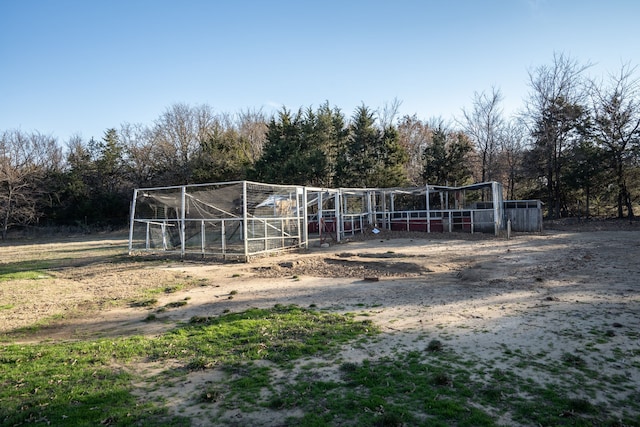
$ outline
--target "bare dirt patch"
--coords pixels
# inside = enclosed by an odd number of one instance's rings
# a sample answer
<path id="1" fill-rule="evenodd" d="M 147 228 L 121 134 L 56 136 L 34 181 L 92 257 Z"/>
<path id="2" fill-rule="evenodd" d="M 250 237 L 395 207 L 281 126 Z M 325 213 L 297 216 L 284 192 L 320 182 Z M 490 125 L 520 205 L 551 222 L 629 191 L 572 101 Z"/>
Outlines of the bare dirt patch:
<path id="1" fill-rule="evenodd" d="M 81 259 L 83 245 L 108 245 L 121 255 L 127 244 L 123 239 L 89 241 L 0 246 L 0 258 L 4 263 L 28 252 L 63 253 L 75 244 L 79 259 L 48 273 L 52 277 L 40 280 L 12 280 L 0 282 L 0 330 L 8 341 L 53 339 L 72 340 L 78 338 L 160 333 L 195 316 L 214 316 L 233 311 L 284 304 L 355 313 L 378 324 L 384 333 L 373 344 L 344 349 L 339 359 L 356 362 L 390 355 L 400 350 L 424 350 L 430 340 L 438 339 L 457 352 L 487 365 L 487 369 L 514 370 L 538 383 L 553 382 L 553 377 L 535 367 L 574 355 L 593 369 L 611 376 L 620 375 L 637 389 L 640 385 L 640 232 L 632 228 L 623 230 L 596 231 L 548 230 L 541 234 L 517 235 L 511 240 L 481 235 L 446 235 L 356 236 L 351 241 L 326 248 L 314 247 L 303 253 L 292 253 L 258 259 L 248 264 L 171 260 L 160 262 L 136 262 L 106 254 L 106 259 Z M 190 401 L 177 392 L 170 400 L 176 411 L 192 415 L 195 425 L 206 425 L 207 414 L 185 402 Z M 150 307 L 132 301 L 143 301 L 143 289 L 161 289 L 179 283 L 185 286 L 174 292 L 155 293 L 156 302 Z M 47 325 L 34 334 L 15 336 L 14 331 L 31 325 L 48 317 Z M 211 379 L 206 372 L 190 376 L 184 392 Z M 626 409 L 610 407 L 611 396 L 604 392 L 594 398 L 614 412 Z M 154 313 L 155 321 L 148 321 L 149 314 Z"/>

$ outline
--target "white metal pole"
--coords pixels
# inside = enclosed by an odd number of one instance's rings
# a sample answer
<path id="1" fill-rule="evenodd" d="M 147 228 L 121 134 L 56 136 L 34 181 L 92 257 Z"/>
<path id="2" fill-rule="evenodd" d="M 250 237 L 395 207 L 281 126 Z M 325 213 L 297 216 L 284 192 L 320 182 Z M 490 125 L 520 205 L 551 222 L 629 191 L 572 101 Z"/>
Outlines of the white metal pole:
<path id="1" fill-rule="evenodd" d="M 248 241 L 248 225 L 247 202 L 247 181 L 243 181 L 243 193 L 242 197 L 243 219 L 243 225 L 242 223 L 244 242 L 244 254 L 248 261 L 249 252 Z"/>
<path id="2" fill-rule="evenodd" d="M 166 235 L 166 221 L 163 221 L 161 225 L 162 241 L 162 245 L 164 251 L 168 250 L 167 238 Z"/>
<path id="3" fill-rule="evenodd" d="M 426 185 L 426 203 L 427 227 L 427 232 L 429 233 L 431 232 L 430 225 L 430 217 L 431 219 L 430 211 L 429 192 L 429 187 L 430 186 Z"/>
<path id="4" fill-rule="evenodd" d="M 392 192 L 390 195 L 390 202 L 391 206 L 390 207 L 390 211 L 387 216 L 387 229 L 391 230 L 391 226 L 392 216 L 395 212 L 395 194 Z"/>
<path id="5" fill-rule="evenodd" d="M 471 210 L 470 213 L 470 219 L 471 225 L 470 223 L 471 230 L 471 234 L 474 234 L 474 210 Z"/>
<path id="6" fill-rule="evenodd" d="M 335 197 L 335 224 L 336 240 L 337 242 L 341 241 L 342 223 L 342 213 L 341 215 L 342 207 L 342 201 L 341 192 L 337 192 L 334 197 Z"/>
<path id="7" fill-rule="evenodd" d="M 318 234 L 320 239 L 320 243 L 323 243 L 323 226 L 324 228 L 323 212 L 322 208 L 323 202 L 323 193 L 319 191 L 318 196 L 317 217 L 318 230 Z"/>
<path id="8" fill-rule="evenodd" d="M 205 233 L 205 222 L 204 218 L 201 222 L 201 247 L 202 255 L 204 258 L 205 254 L 205 239 L 206 241 Z"/>
<path id="9" fill-rule="evenodd" d="M 186 202 L 186 186 L 182 186 L 181 189 L 181 216 L 180 214 L 181 220 L 180 232 L 181 242 L 181 257 L 184 257 L 186 251 L 185 244 L 186 246 L 185 237 L 185 231 Z"/>
<path id="10" fill-rule="evenodd" d="M 301 212 L 303 216 L 302 223 L 302 230 L 300 230 L 299 228 L 299 235 L 301 231 L 302 231 L 302 241 L 300 247 L 308 248 L 308 218 L 307 214 L 308 192 L 307 187 L 303 187 L 302 194 L 303 204 Z M 298 212 L 298 223 L 300 228 L 300 209 Z"/>
<path id="11" fill-rule="evenodd" d="M 221 221 L 221 246 L 222 254 L 225 255 L 226 255 L 226 235 L 225 228 L 226 226 L 225 221 L 223 218 Z"/>
<path id="12" fill-rule="evenodd" d="M 130 219 L 129 242 L 128 248 L 129 252 L 129 256 L 130 255 L 132 254 L 133 244 L 134 218 L 135 216 L 135 207 L 137 199 L 137 194 L 138 190 L 134 188 L 133 198 L 130 210 Z"/>
<path id="13" fill-rule="evenodd" d="M 498 182 L 492 182 L 491 186 L 494 215 L 494 225 L 495 235 L 497 236 L 502 225 L 502 219 L 501 215 L 502 213 L 501 198 L 498 193 L 499 189 L 497 183 Z"/>

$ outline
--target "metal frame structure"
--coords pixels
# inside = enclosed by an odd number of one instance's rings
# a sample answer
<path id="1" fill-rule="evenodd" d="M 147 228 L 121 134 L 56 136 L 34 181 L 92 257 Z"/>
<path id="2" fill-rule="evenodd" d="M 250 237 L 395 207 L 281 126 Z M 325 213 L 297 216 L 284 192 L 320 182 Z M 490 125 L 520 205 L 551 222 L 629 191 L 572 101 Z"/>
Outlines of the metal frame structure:
<path id="1" fill-rule="evenodd" d="M 299 186 L 280 186 L 242 181 L 221 183 L 138 189 L 134 190 L 130 223 L 129 252 L 160 252 L 179 253 L 181 257 L 190 254 L 231 256 L 247 258 L 262 253 L 304 246 L 306 241 L 305 227 L 304 188 Z"/>
<path id="2" fill-rule="evenodd" d="M 249 181 L 234 181 L 219 183 L 134 189 L 130 225 L 129 252 L 166 252 L 178 254 L 182 257 L 192 254 L 242 258 L 246 260 L 253 256 L 276 251 L 308 247 L 310 238 L 319 238 L 322 243 L 330 238 L 338 242 L 351 235 L 375 228 L 393 230 L 433 232 L 478 232 L 498 234 L 505 226 L 505 216 L 502 186 L 497 182 L 480 183 L 462 187 L 432 186 L 405 188 L 345 188 L 335 189 L 258 183 Z"/>

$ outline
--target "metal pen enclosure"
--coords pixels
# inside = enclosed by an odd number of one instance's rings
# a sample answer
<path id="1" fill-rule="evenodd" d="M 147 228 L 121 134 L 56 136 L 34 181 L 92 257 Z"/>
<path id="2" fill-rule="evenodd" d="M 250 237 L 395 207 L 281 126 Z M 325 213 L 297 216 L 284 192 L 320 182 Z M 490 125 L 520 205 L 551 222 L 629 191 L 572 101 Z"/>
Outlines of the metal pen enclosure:
<path id="1" fill-rule="evenodd" d="M 507 217 L 513 222 L 524 214 L 528 218 L 541 218 L 540 204 L 535 201 L 502 201 L 502 185 L 496 181 L 456 187 L 426 185 L 422 187 L 400 188 L 345 188 L 335 189 L 286 185 L 276 185 L 245 181 L 153 188 L 135 189 L 131 212 L 129 253 L 156 252 L 176 253 L 183 257 L 192 254 L 242 258 L 246 260 L 255 255 L 291 249 L 308 247 L 310 237 L 324 243 L 329 239 L 338 242 L 349 236 L 376 228 L 399 231 L 490 233 L 497 235 L 505 226 Z M 519 232 L 522 221 L 518 221 L 514 230 Z"/>
<path id="2" fill-rule="evenodd" d="M 178 253 L 182 256 L 193 254 L 247 257 L 271 251 L 306 246 L 306 233 L 304 229 L 304 188 L 299 186 L 284 186 L 264 184 L 247 181 L 139 189 L 134 190 L 130 226 L 129 252 L 163 252 Z"/>

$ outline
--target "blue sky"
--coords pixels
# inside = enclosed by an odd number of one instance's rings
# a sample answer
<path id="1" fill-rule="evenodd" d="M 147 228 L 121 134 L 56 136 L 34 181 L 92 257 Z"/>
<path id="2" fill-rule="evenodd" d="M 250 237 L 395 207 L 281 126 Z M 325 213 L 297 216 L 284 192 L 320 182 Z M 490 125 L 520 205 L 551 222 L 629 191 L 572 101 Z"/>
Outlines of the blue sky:
<path id="1" fill-rule="evenodd" d="M 619 71 L 623 63 L 640 64 L 640 2 L 633 0 L 314 0 L 223 0 L 0 0 L 0 130 L 16 129 L 52 134 L 63 144 L 74 134 L 101 139 L 106 129 L 128 122 L 150 125 L 173 103 L 208 104 L 217 112 L 235 113 L 247 109 L 260 109 L 269 114 L 280 108 L 316 107 L 326 101 L 350 117 L 359 104 L 375 109 L 396 99 L 401 101 L 400 114 L 415 114 L 422 119 L 440 117 L 448 121 L 460 116 L 462 107 L 469 109 L 475 92 L 490 91 L 493 86 L 502 90 L 506 114 L 519 109 L 528 93 L 528 72 L 539 66 L 552 64 L 554 52 L 568 55 L 582 63 L 594 63 L 587 73 L 596 76 Z"/>

